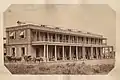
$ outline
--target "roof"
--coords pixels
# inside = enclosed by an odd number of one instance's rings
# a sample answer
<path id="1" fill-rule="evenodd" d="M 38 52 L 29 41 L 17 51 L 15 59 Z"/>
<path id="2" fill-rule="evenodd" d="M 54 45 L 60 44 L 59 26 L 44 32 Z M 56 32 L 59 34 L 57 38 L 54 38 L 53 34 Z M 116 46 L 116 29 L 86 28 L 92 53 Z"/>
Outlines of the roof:
<path id="1" fill-rule="evenodd" d="M 98 38 L 107 39 L 102 36 L 103 35 L 94 34 L 90 32 L 84 32 L 77 30 L 77 31 L 70 29 L 63 29 L 59 27 L 49 25 L 45 25 L 41 24 L 42 25 L 38 24 L 22 24 L 20 25 L 19 25 L 11 27 L 7 27 L 6 30 L 6 31 L 11 29 L 14 30 L 17 28 L 26 28 L 27 25 L 27 28 L 36 29 L 44 31 L 54 32 L 59 33 L 71 34 L 76 35 L 82 36 L 93 37 Z M 29 27 L 28 28 L 28 26 L 29 26 Z"/>

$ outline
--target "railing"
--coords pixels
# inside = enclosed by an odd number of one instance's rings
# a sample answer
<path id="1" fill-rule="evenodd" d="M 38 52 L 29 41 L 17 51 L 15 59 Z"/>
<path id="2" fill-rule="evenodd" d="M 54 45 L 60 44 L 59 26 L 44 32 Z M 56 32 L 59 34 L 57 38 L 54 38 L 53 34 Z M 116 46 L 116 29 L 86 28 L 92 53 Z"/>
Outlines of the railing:
<path id="1" fill-rule="evenodd" d="M 63 39 L 65 40 L 55 39 L 50 39 L 48 40 L 47 38 L 43 38 L 45 39 L 35 40 L 32 42 L 37 41 L 50 42 L 54 42 L 67 43 L 77 43 L 84 44 L 97 45 L 105 45 L 107 44 L 93 42 L 89 42 L 80 40 L 76 41 L 78 40 L 67 40 Z"/>

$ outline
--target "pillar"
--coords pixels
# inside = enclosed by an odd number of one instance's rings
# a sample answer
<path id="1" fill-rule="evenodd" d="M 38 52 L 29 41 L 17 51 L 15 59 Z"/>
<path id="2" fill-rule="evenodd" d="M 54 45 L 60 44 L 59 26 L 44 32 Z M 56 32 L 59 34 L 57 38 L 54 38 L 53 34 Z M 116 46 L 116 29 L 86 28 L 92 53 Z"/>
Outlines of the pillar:
<path id="1" fill-rule="evenodd" d="M 6 45 L 10 44 L 9 43 L 9 31 L 7 31 L 6 34 Z"/>
<path id="2" fill-rule="evenodd" d="M 45 55 L 46 51 L 46 45 L 44 45 L 44 56 L 43 54 L 44 58 L 44 61 L 46 61 L 46 53 Z"/>
<path id="3" fill-rule="evenodd" d="M 96 46 L 96 59 L 98 59 L 98 53 L 99 55 L 98 51 L 98 48 Z"/>
<path id="4" fill-rule="evenodd" d="M 47 33 L 47 41 L 51 41 L 49 39 L 49 33 Z"/>
<path id="5" fill-rule="evenodd" d="M 45 41 L 45 33 L 41 34 L 43 35 L 43 41 Z"/>
<path id="6" fill-rule="evenodd" d="M 52 33 L 50 37 L 51 39 L 51 41 L 52 43 L 53 39 L 52 35 L 53 37 Z"/>
<path id="7" fill-rule="evenodd" d="M 108 55 L 110 52 L 110 47 L 108 45 Z"/>
<path id="8" fill-rule="evenodd" d="M 110 51 L 110 47 L 108 45 L 108 57 L 109 59 Z"/>
<path id="9" fill-rule="evenodd" d="M 39 30 L 39 41 L 41 41 L 41 34 Z"/>
<path id="10" fill-rule="evenodd" d="M 70 34 L 69 37 L 68 42 L 71 43 Z"/>
<path id="11" fill-rule="evenodd" d="M 58 35 L 57 40 L 58 38 L 58 42 L 60 42 L 60 35 Z"/>
<path id="12" fill-rule="evenodd" d="M 28 36 L 27 34 L 28 39 L 27 37 L 28 41 L 27 40 L 28 43 L 28 55 L 31 55 L 32 48 L 31 43 L 31 29 L 28 29 L 27 32 Z M 36 34 L 36 36 L 37 36 L 37 35 Z"/>
<path id="13" fill-rule="evenodd" d="M 62 35 L 62 42 L 64 42 L 64 35 Z"/>
<path id="14" fill-rule="evenodd" d="M 63 59 L 64 60 L 65 60 L 64 57 L 64 46 L 62 46 L 62 53 L 63 57 L 62 55 Z"/>
<path id="15" fill-rule="evenodd" d="M 76 37 L 77 39 L 77 44 L 78 42 L 78 36 Z"/>
<path id="16" fill-rule="evenodd" d="M 104 58 L 106 58 L 106 50 L 104 46 Z"/>
<path id="17" fill-rule="evenodd" d="M 50 46 L 46 45 L 46 49 L 47 57 L 47 61 L 49 61 L 48 49 L 48 47 Z"/>
<path id="18" fill-rule="evenodd" d="M 103 47 L 100 47 L 100 51 L 101 59 L 103 58 Z"/>
<path id="19" fill-rule="evenodd" d="M 82 53 L 83 59 L 86 59 L 85 54 L 86 56 L 85 47 L 83 45 L 82 49 Z"/>
<path id="20" fill-rule="evenodd" d="M 28 53 L 27 55 L 33 55 L 31 54 L 32 48 L 32 47 L 29 43 L 28 45 L 28 49 L 27 47 L 28 51 L 27 49 Z"/>
<path id="21" fill-rule="evenodd" d="M 93 59 L 93 47 L 91 47 L 91 59 Z"/>
<path id="22" fill-rule="evenodd" d="M 113 47 L 114 46 L 111 46 L 112 50 L 112 58 L 115 58 L 115 53 Z"/>
<path id="23" fill-rule="evenodd" d="M 56 44 L 55 47 L 55 61 L 57 61 L 57 55 Z"/>
<path id="24" fill-rule="evenodd" d="M 93 44 L 95 44 L 95 38 L 93 38 Z"/>
<path id="25" fill-rule="evenodd" d="M 57 34 L 55 32 L 55 41 L 56 43 L 58 39 L 57 38 Z"/>
<path id="26" fill-rule="evenodd" d="M 36 40 L 37 42 L 37 33 L 35 29 L 35 33 L 33 37 L 35 42 Z"/>
<path id="27" fill-rule="evenodd" d="M 76 58 L 78 61 L 78 46 L 76 46 Z"/>
<path id="28" fill-rule="evenodd" d="M 85 39 L 83 39 L 83 43 L 86 44 L 86 37 L 82 37 Z"/>
<path id="29" fill-rule="evenodd" d="M 71 45 L 69 48 L 69 54 L 70 60 L 72 60 L 71 51 Z"/>

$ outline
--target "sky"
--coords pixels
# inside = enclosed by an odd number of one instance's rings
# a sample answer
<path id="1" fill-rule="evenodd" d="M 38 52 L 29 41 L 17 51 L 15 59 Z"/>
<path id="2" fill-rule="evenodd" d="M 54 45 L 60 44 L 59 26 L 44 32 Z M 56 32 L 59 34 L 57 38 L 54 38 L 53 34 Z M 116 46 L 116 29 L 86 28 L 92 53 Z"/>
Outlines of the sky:
<path id="1" fill-rule="evenodd" d="M 70 29 L 74 29 L 79 30 L 85 32 L 91 32 L 97 34 L 103 35 L 104 37 L 108 38 L 108 45 L 111 45 L 115 47 L 116 35 L 116 14 L 114 10 L 109 7 L 109 5 L 103 4 L 85 4 L 77 5 L 79 4 L 74 5 L 62 4 L 48 4 L 50 5 L 44 4 L 38 5 L 34 4 L 34 5 L 31 4 L 27 5 L 23 4 L 15 5 L 16 4 L 12 5 L 4 12 L 4 36 L 6 35 L 5 32 L 5 28 L 7 27 L 11 27 L 18 24 L 15 22 L 18 21 L 18 20 L 23 22 L 37 24 L 41 24 L 57 26 L 61 28 L 65 28 L 65 29 L 69 28 Z"/>

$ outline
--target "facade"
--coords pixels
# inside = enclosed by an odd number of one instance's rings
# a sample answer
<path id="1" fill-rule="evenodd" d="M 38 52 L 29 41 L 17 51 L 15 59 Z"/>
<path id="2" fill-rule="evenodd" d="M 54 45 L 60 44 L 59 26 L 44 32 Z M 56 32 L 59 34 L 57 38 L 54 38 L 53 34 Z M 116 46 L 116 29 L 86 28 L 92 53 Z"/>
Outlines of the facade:
<path id="1" fill-rule="evenodd" d="M 51 61 L 55 61 L 64 60 L 62 61 L 69 60 L 74 60 L 89 59 L 87 60 L 94 59 L 99 59 L 110 58 L 114 58 L 113 50 L 113 46 L 108 46 L 107 43 L 107 38 L 105 38 L 101 35 L 94 34 L 87 32 L 88 33 L 84 33 L 80 31 L 74 31 L 70 29 L 66 30 L 62 29 L 58 27 L 51 27 L 47 25 L 43 25 L 27 24 L 23 24 L 25 25 L 20 25 L 13 27 L 6 28 L 6 32 L 7 44 L 6 42 L 7 48 L 7 55 L 11 55 L 17 57 L 22 57 L 25 55 L 30 55 L 33 57 L 43 57 L 45 62 Z"/>

